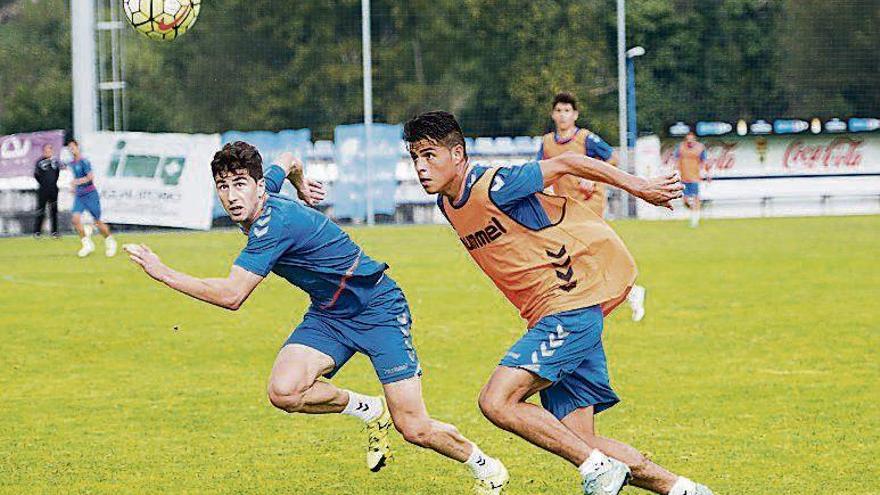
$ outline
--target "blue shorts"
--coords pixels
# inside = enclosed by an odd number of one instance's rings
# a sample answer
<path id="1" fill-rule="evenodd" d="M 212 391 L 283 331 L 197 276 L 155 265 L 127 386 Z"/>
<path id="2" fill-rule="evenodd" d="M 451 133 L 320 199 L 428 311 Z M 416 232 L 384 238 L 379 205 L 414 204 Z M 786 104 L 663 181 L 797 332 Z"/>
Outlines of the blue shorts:
<path id="1" fill-rule="evenodd" d="M 331 317 L 311 308 L 283 345 L 298 344 L 315 349 L 331 357 L 334 361 L 334 369 L 324 376 L 331 379 L 357 351 L 369 357 L 381 383 L 386 384 L 422 375 L 421 367 L 412 342 L 411 329 L 411 314 L 403 292 L 391 278 L 385 275 L 377 285 L 370 304 L 363 312 L 352 318 Z"/>
<path id="2" fill-rule="evenodd" d="M 697 182 L 683 182 L 684 189 L 683 194 L 684 196 L 693 197 L 699 196 L 700 184 Z"/>
<path id="3" fill-rule="evenodd" d="M 75 196 L 74 203 L 72 209 L 72 213 L 76 214 L 80 214 L 85 211 L 88 211 L 95 220 L 101 220 L 101 211 L 100 198 L 97 191 L 91 191 L 81 196 L 79 195 Z"/>
<path id="4" fill-rule="evenodd" d="M 554 383 L 540 392 L 542 406 L 560 420 L 577 409 L 592 406 L 595 414 L 613 406 L 620 400 L 611 387 L 601 336 L 603 329 L 603 315 L 600 305 L 555 314 L 544 317 L 513 345 L 499 365 L 525 369 Z"/>

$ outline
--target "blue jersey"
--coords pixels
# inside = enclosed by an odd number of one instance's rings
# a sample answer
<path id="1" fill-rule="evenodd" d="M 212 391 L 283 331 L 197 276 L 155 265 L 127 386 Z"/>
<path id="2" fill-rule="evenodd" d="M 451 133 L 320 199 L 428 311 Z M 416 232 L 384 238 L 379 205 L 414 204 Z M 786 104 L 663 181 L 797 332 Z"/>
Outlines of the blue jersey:
<path id="1" fill-rule="evenodd" d="M 83 158 L 73 161 L 70 165 L 74 178 L 77 179 L 85 178 L 92 170 L 92 168 L 89 161 Z M 76 186 L 76 195 L 81 196 L 97 190 L 93 183 L 90 181 Z"/>
<path id="2" fill-rule="evenodd" d="M 543 174 L 538 163 L 534 161 L 518 166 L 509 167 L 500 169 L 496 175 L 493 183 L 490 187 L 489 196 L 492 202 L 506 214 L 521 224 L 535 230 L 543 228 L 551 224 L 550 219 L 536 195 L 544 190 Z M 453 207 L 460 206 L 467 202 L 473 185 L 490 167 L 475 164 L 470 170 L 465 181 L 465 188 L 460 200 L 453 202 Z M 442 199 L 438 194 L 438 205 L 443 212 L 444 207 Z"/>
<path id="3" fill-rule="evenodd" d="M 233 264 L 264 278 L 271 271 L 309 294 L 312 302 L 311 312 L 337 317 L 352 317 L 361 313 L 367 305 L 377 285 L 388 266 L 373 260 L 340 228 L 323 214 L 300 202 L 277 195 L 285 178 L 281 167 L 271 166 L 265 175 L 268 198 L 260 217 L 254 222 L 248 233 L 248 243 Z"/>

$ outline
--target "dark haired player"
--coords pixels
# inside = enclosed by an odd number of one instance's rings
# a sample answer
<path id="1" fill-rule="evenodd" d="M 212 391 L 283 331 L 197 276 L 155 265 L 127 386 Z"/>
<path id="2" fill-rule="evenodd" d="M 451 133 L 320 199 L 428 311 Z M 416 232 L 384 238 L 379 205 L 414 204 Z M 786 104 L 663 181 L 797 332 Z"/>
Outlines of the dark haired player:
<path id="1" fill-rule="evenodd" d="M 551 108 L 551 115 L 556 131 L 544 134 L 541 147 L 536 157 L 538 161 L 553 158 L 569 151 L 581 154 L 604 161 L 617 167 L 618 156 L 611 146 L 595 133 L 577 126 L 579 115 L 577 99 L 570 92 L 560 92 L 555 95 Z M 604 218 L 607 203 L 605 185 L 594 181 L 566 174 L 549 187 L 549 191 L 556 195 L 572 198 L 583 203 L 600 218 Z M 632 311 L 632 321 L 641 321 L 645 315 L 645 304 L 646 289 L 640 285 L 633 285 L 632 290 L 628 293 L 627 300 Z"/>
<path id="2" fill-rule="evenodd" d="M 480 394 L 479 406 L 489 421 L 578 466 L 586 494 L 616 495 L 632 475 L 632 484 L 665 495 L 711 495 L 711 490 L 656 465 L 631 446 L 595 434 L 594 415 L 620 402 L 610 385 L 602 342 L 603 316 L 623 301 L 636 276 L 635 263 L 621 240 L 608 225 L 579 202 L 542 194 L 545 188 L 567 174 L 613 185 L 654 205 L 669 207 L 669 201 L 681 196 L 682 187 L 676 173 L 652 179 L 641 179 L 583 154 L 565 153 L 551 159 L 508 168 L 470 165 L 462 132 L 453 115 L 445 112 L 429 112 L 407 122 L 403 131 L 421 184 L 428 194 L 438 193 L 438 204 L 474 260 L 528 321 L 528 332 L 507 352 Z M 526 401 L 539 392 L 543 409 Z"/>
<path id="3" fill-rule="evenodd" d="M 81 155 L 79 144 L 76 140 L 69 140 L 67 147 L 73 156 L 73 160 L 69 165 L 74 176 L 72 184 L 75 190 L 75 196 L 71 219 L 74 227 L 81 239 L 82 246 L 78 253 L 79 258 L 87 256 L 95 250 L 95 245 L 83 227 L 81 216 L 83 212 L 88 211 L 94 219 L 95 224 L 104 238 L 105 248 L 105 256 L 110 257 L 115 256 L 117 249 L 117 244 L 108 227 L 101 219 L 101 210 L 100 197 L 94 183 L 94 176 L 90 162 Z"/>
<path id="4" fill-rule="evenodd" d="M 359 418 L 367 424 L 368 436 L 367 464 L 372 471 L 379 471 L 391 457 L 387 431 L 393 423 L 407 441 L 467 464 L 476 479 L 474 489 L 476 494 L 498 495 L 507 483 L 508 474 L 501 462 L 484 454 L 452 426 L 430 418 L 424 403 L 420 381 L 421 369 L 412 341 L 410 311 L 402 291 L 385 272 L 388 266 L 372 259 L 325 215 L 299 202 L 278 195 L 285 176 L 289 177 L 303 200 L 312 205 L 324 197 L 323 188 L 302 177 L 302 165 L 288 152 L 263 174 L 261 156 L 253 146 L 241 141 L 228 144 L 215 154 L 211 166 L 217 193 L 224 208 L 247 236 L 248 243 L 234 263 L 228 277 L 200 279 L 168 268 L 145 245 L 125 247 L 131 258 L 153 278 L 186 295 L 231 310 L 237 310 L 271 271 L 308 293 L 312 302 L 300 325 L 292 332 L 277 356 L 268 385 L 268 398 L 275 407 L 290 413 L 320 414 L 341 413 Z M 331 378 L 357 351 L 368 356 L 384 388 L 384 398 L 339 389 L 320 377 Z"/>

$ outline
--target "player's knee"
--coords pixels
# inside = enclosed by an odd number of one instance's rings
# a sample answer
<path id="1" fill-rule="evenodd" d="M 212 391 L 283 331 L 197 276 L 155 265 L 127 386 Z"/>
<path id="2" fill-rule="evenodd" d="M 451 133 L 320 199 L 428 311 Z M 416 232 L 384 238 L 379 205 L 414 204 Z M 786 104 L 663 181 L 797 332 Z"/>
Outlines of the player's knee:
<path id="1" fill-rule="evenodd" d="M 401 421 L 395 421 L 395 427 L 405 440 L 410 443 L 420 447 L 429 447 L 431 437 L 433 428 L 430 419 L 412 419 Z"/>
<path id="2" fill-rule="evenodd" d="M 285 384 L 273 381 L 269 384 L 267 392 L 269 400 L 273 406 L 290 413 L 301 411 L 305 403 L 305 394 L 308 388 L 297 384 Z"/>
<path id="3" fill-rule="evenodd" d="M 507 423 L 508 411 L 510 410 L 508 402 L 503 394 L 501 394 L 487 385 L 482 390 L 479 397 L 478 402 L 479 407 L 483 415 L 492 422 L 497 425 L 502 427 Z"/>

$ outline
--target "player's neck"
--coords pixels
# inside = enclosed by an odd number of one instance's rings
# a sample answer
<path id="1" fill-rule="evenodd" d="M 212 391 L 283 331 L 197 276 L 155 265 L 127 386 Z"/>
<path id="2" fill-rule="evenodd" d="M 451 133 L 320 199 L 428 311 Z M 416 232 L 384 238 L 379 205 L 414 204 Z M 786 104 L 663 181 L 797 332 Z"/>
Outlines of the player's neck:
<path id="1" fill-rule="evenodd" d="M 577 127 L 574 125 L 566 129 L 558 128 L 556 134 L 557 140 L 565 140 L 569 139 L 575 135 L 577 131 Z"/>
<path id="2" fill-rule="evenodd" d="M 465 161 L 460 164 L 459 174 L 439 193 L 456 203 L 464 194 L 466 179 L 469 174 L 471 167 L 469 162 Z"/>
<path id="3" fill-rule="evenodd" d="M 246 234 L 250 229 L 253 224 L 262 214 L 264 210 L 268 195 L 265 195 L 260 198 L 258 207 L 256 208 L 254 212 L 249 219 L 243 221 L 239 224 Z"/>

